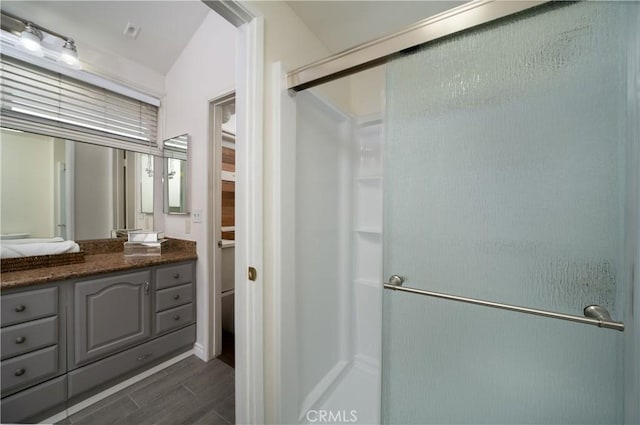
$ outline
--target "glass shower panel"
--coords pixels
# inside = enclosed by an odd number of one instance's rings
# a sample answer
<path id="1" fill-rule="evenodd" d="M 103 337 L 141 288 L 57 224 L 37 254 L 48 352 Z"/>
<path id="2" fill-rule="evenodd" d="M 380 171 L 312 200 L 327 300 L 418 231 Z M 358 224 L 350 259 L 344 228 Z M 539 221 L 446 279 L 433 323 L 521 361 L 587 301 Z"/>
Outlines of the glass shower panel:
<path id="1" fill-rule="evenodd" d="M 615 320 L 622 317 L 621 287 L 626 278 L 624 266 L 627 92 L 627 20 L 636 4 L 584 2 L 546 6 L 436 42 L 397 58 L 388 65 L 386 140 L 384 158 L 384 276 L 395 274 L 406 276 L 405 286 L 582 316 L 584 306 L 596 303 L 607 308 Z M 386 423 L 620 423 L 622 416 L 621 361 L 622 337 L 619 332 L 577 324 L 385 290 L 383 310 L 383 418 Z"/>

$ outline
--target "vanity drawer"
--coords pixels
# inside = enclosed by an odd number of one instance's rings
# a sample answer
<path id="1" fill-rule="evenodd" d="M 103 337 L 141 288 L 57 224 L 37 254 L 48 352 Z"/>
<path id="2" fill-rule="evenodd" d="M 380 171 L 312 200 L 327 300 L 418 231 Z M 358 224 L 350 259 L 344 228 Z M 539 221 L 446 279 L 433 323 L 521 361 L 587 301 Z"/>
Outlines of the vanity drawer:
<path id="1" fill-rule="evenodd" d="M 194 318 L 193 305 L 192 303 L 185 305 L 158 313 L 156 313 L 156 335 L 185 325 L 193 322 Z"/>
<path id="2" fill-rule="evenodd" d="M 58 306 L 58 287 L 51 287 L 42 289 L 21 292 L 10 294 L 2 294 L 1 300 L 1 321 L 3 327 L 10 325 L 57 314 Z"/>
<path id="3" fill-rule="evenodd" d="M 192 302 L 193 294 L 193 283 L 189 283 L 183 285 L 156 291 L 156 304 L 155 311 L 157 312 L 178 306 L 183 304 Z"/>
<path id="4" fill-rule="evenodd" d="M 68 373 L 68 393 L 70 399 L 83 393 L 107 383 L 116 378 L 128 374 L 145 365 L 156 361 L 169 354 L 184 348 L 190 348 L 195 341 L 195 325 L 193 325 L 143 344 L 120 353 L 75 370 Z"/>
<path id="5" fill-rule="evenodd" d="M 65 406 L 67 385 L 67 380 L 66 376 L 62 376 L 28 389 L 12 396 L 2 399 L 1 406 L 1 423 L 24 423 L 31 419 L 35 419 L 34 417 L 39 414 L 43 414 L 57 406 L 62 410 Z"/>
<path id="6" fill-rule="evenodd" d="M 185 264 L 173 266 L 158 268 L 156 272 L 156 289 L 161 289 L 187 283 L 193 282 L 193 262 L 188 264 Z"/>
<path id="7" fill-rule="evenodd" d="M 8 393 L 37 383 L 55 375 L 58 371 L 58 346 L 53 346 L 7 360 L 2 362 L 1 369 L 1 387 L 3 396 Z"/>
<path id="8" fill-rule="evenodd" d="M 58 316 L 54 316 L 46 318 L 2 328 L 0 331 L 1 339 L 1 356 L 2 360 L 48 346 L 56 344 L 58 339 Z"/>

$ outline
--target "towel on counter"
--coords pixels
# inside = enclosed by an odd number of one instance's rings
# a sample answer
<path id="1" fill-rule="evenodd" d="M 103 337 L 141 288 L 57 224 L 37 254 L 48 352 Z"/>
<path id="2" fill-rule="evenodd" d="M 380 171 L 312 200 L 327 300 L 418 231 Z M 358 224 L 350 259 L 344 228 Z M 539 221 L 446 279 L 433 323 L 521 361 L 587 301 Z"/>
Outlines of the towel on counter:
<path id="1" fill-rule="evenodd" d="M 2 240 L 1 245 L 25 244 L 47 243 L 62 242 L 66 241 L 61 237 L 53 237 L 51 238 L 30 238 L 12 239 L 8 239 Z"/>
<path id="2" fill-rule="evenodd" d="M 7 241 L 3 241 L 0 254 L 0 258 L 13 258 L 34 256 L 41 255 L 49 255 L 80 252 L 80 247 L 76 242 L 72 241 L 29 243 L 6 243 Z"/>

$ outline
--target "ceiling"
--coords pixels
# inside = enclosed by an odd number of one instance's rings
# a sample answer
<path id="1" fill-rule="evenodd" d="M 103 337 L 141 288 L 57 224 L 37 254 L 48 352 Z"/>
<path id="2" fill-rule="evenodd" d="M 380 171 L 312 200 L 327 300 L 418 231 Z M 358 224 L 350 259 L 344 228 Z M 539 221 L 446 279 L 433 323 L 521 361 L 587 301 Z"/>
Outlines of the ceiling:
<path id="1" fill-rule="evenodd" d="M 208 7 L 199 0 L 96 1 L 42 1 L 2 0 L 1 6 L 3 10 L 51 30 L 77 40 L 81 57 L 83 46 L 123 57 L 150 68 L 163 75 L 167 73 L 208 12 Z M 458 1 L 290 1 L 286 2 L 333 54 L 378 37 L 394 32 L 420 20 L 456 6 L 464 2 Z M 133 39 L 123 34 L 128 22 L 141 28 L 138 37 Z"/>
<path id="2" fill-rule="evenodd" d="M 2 0 L 1 6 L 2 10 L 73 39 L 78 42 L 80 58 L 82 54 L 81 46 L 88 46 L 109 53 L 121 56 L 152 69 L 163 75 L 167 73 L 196 30 L 200 25 L 210 9 L 203 3 L 197 0 L 169 1 L 28 1 Z M 140 31 L 136 39 L 123 34 L 128 22 L 140 27 Z"/>
<path id="3" fill-rule="evenodd" d="M 465 3 L 464 1 L 358 1 L 301 1 L 289 0 L 288 4 L 307 26 L 333 54 L 385 35 L 396 32 L 418 21 Z"/>

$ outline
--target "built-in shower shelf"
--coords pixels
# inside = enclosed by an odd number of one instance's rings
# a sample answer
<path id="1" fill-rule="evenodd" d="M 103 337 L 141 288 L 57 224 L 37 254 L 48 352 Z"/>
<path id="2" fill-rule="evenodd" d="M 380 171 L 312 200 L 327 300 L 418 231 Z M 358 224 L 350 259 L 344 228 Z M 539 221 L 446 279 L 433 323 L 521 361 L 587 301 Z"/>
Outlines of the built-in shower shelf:
<path id="1" fill-rule="evenodd" d="M 382 176 L 378 174 L 374 175 L 368 175 L 360 176 L 356 178 L 356 181 L 365 183 L 372 182 L 377 182 L 382 180 Z"/>
<path id="2" fill-rule="evenodd" d="M 379 234 L 378 235 L 382 233 L 382 229 L 373 227 L 359 227 L 361 228 L 356 228 L 355 231 L 359 233 L 375 234 Z"/>

